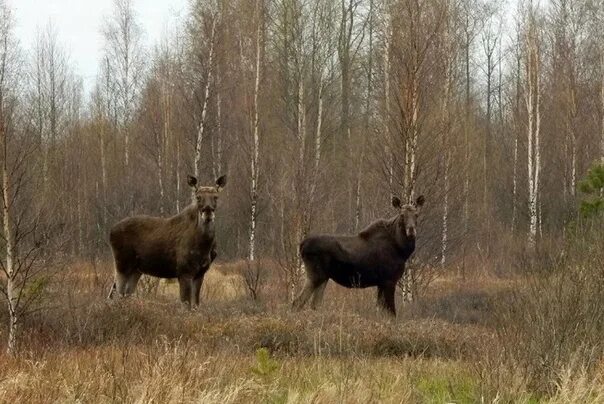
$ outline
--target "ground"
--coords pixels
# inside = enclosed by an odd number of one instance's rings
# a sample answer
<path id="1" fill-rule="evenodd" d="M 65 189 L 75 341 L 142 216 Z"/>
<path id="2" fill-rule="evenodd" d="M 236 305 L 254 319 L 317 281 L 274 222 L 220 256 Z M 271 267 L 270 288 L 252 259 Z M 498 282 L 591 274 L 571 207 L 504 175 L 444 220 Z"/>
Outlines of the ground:
<path id="1" fill-rule="evenodd" d="M 176 300 L 176 284 L 161 284 L 157 291 L 111 302 L 105 299 L 111 281 L 109 264 L 93 267 L 87 264 L 77 264 L 47 287 L 46 310 L 31 315 L 22 326 L 21 353 L 17 358 L 0 354 L 0 401 L 37 403 L 54 402 L 120 402 L 159 403 L 194 402 L 241 403 L 256 402 L 369 403 L 373 402 L 420 403 L 464 403 L 502 401 L 536 402 L 538 397 L 520 386 L 518 392 L 502 400 L 494 383 L 483 348 L 496 345 L 496 329 L 491 314 L 494 302 L 513 285 L 513 281 L 483 276 L 470 280 L 453 276 L 437 278 L 419 301 L 404 305 L 399 301 L 399 315 L 394 321 L 375 310 L 375 290 L 348 290 L 331 284 L 326 292 L 324 306 L 318 311 L 292 312 L 276 277 L 266 284 L 257 302 L 247 296 L 242 278 L 233 270 L 212 269 L 204 286 L 202 307 L 195 311 L 187 311 Z M 6 340 L 6 328 L 1 328 L 1 339 Z"/>

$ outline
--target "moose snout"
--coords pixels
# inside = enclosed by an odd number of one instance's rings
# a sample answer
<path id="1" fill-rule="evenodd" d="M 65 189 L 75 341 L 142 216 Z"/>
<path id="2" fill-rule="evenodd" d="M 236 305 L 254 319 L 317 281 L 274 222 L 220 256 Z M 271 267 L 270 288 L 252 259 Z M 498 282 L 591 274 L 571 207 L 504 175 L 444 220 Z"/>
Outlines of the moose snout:
<path id="1" fill-rule="evenodd" d="M 408 237 L 415 237 L 416 235 L 416 231 L 415 227 L 408 227 L 406 232 Z"/>
<path id="2" fill-rule="evenodd" d="M 209 222 L 213 220 L 214 218 L 214 208 L 210 207 L 211 206 L 207 206 L 201 209 L 202 213 L 202 218 L 205 222 Z"/>

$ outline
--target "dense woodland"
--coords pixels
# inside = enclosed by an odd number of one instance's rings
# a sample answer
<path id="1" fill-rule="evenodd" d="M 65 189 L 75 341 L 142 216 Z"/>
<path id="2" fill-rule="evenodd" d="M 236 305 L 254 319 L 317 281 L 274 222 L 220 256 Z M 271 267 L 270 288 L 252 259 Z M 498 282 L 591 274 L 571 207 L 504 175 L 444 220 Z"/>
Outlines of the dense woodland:
<path id="1" fill-rule="evenodd" d="M 544 240 L 562 236 L 568 223 L 574 221 L 581 196 L 577 184 L 594 163 L 604 158 L 604 4 L 599 0 L 522 1 L 511 4 L 488 0 L 230 0 L 192 1 L 187 15 L 169 24 L 161 42 L 147 49 L 133 0 L 116 0 L 103 25 L 104 51 L 95 85 L 88 92 L 75 72 L 72 60 L 53 23 L 41 28 L 34 44 L 19 43 L 14 34 L 15 22 L 9 4 L 0 1 L 0 158 L 2 178 L 2 262 L 7 278 L 19 286 L 60 258 L 75 257 L 92 261 L 110 259 L 108 228 L 123 217 L 134 214 L 173 215 L 191 201 L 185 175 L 192 174 L 208 185 L 225 172 L 229 180 L 218 209 L 219 260 L 273 258 L 287 266 L 298 266 L 297 245 L 306 234 L 317 232 L 355 233 L 376 218 L 394 214 L 389 200 L 395 195 L 409 201 L 423 193 L 428 201 L 422 213 L 416 260 L 446 270 L 470 254 L 487 254 L 503 240 L 513 238 L 532 251 Z M 10 286 L 3 289 L 9 300 L 16 298 Z"/>

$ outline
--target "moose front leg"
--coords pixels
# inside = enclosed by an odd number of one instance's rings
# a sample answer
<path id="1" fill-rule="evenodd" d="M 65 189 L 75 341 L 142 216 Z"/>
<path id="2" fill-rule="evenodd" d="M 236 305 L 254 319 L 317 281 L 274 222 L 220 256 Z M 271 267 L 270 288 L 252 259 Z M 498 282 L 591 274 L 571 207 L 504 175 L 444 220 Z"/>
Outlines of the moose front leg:
<path id="1" fill-rule="evenodd" d="M 203 270 L 201 274 L 192 279 L 191 285 L 192 291 L 191 295 L 192 295 L 193 300 L 192 305 L 193 303 L 194 307 L 198 307 L 200 302 L 200 295 L 201 289 L 203 282 L 204 276 L 207 269 Z"/>
<path id="2" fill-rule="evenodd" d="M 192 299 L 191 300 L 192 294 L 191 296 L 192 288 L 192 277 L 187 275 L 182 275 L 178 277 L 180 292 L 180 299 L 182 304 L 188 308 L 190 308 L 191 303 Z"/>
<path id="3" fill-rule="evenodd" d="M 388 284 L 378 286 L 377 302 L 379 307 L 394 317 L 396 317 L 395 298 L 395 292 L 396 284 L 392 284 L 388 283 Z"/>

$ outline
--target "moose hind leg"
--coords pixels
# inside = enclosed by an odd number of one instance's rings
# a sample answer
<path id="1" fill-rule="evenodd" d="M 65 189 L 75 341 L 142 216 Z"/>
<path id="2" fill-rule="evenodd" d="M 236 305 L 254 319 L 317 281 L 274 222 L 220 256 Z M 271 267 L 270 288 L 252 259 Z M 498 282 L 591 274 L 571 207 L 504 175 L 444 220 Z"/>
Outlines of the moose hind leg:
<path id="1" fill-rule="evenodd" d="M 119 296 L 125 296 L 127 293 L 127 281 L 132 271 L 133 261 L 131 256 L 126 252 L 113 249 L 114 257 L 114 282 L 112 286 L 108 297 L 112 299 L 116 291 Z"/>
<path id="2" fill-rule="evenodd" d="M 126 296 L 127 287 L 127 283 L 128 277 L 124 274 L 116 270 L 115 275 L 115 280 L 111 291 L 109 296 L 111 299 L 114 294 L 114 290 L 115 291 L 119 294 L 117 295 L 122 297 Z"/>
<path id="3" fill-rule="evenodd" d="M 133 294 L 135 290 L 139 280 L 142 274 L 140 272 L 131 273 L 127 280 L 125 290 L 125 295 L 129 295 Z"/>
<path id="4" fill-rule="evenodd" d="M 303 289 L 299 295 L 295 298 L 292 304 L 292 308 L 295 310 L 301 310 L 307 302 L 313 293 L 314 287 L 313 283 L 311 279 L 307 279 Z"/>
<path id="5" fill-rule="evenodd" d="M 324 292 L 328 282 L 328 280 L 324 280 L 315 287 L 311 303 L 311 307 L 314 311 L 315 310 L 320 307 L 321 304 L 323 300 Z"/>

